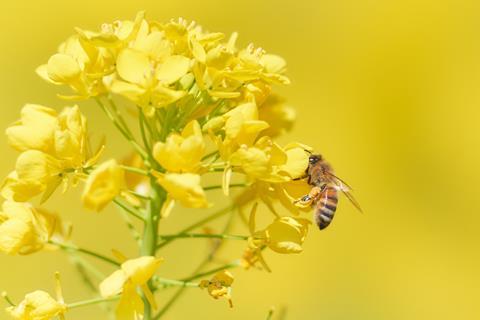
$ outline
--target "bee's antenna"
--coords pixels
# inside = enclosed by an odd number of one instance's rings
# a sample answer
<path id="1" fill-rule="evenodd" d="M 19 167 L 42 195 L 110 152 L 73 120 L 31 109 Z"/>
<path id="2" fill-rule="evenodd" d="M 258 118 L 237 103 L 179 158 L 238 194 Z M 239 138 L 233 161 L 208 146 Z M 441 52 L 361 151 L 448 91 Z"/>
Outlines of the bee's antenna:
<path id="1" fill-rule="evenodd" d="M 304 149 L 305 152 L 311 155 L 312 153 L 312 152 L 306 149 Z"/>

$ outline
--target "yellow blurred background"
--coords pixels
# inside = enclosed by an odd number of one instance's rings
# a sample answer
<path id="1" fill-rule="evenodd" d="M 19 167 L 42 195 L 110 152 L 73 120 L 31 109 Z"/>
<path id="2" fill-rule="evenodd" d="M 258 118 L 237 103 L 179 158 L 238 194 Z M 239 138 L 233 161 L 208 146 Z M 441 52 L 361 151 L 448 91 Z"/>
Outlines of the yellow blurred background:
<path id="1" fill-rule="evenodd" d="M 132 19 L 138 10 L 145 9 L 150 19 L 165 20 L 180 16 L 197 21 L 211 31 L 240 32 L 240 44 L 252 42 L 287 58 L 292 85 L 280 90 L 298 110 L 298 124 L 283 141 L 296 140 L 307 143 L 323 154 L 335 167 L 337 174 L 354 186 L 356 195 L 366 214 L 360 214 L 343 198 L 333 224 L 324 233 L 312 228 L 302 254 L 285 256 L 269 253 L 266 257 L 274 273 L 236 270 L 233 295 L 235 307 L 229 310 L 226 301 L 215 301 L 199 290 L 190 290 L 164 319 L 265 319 L 270 306 L 285 310 L 287 319 L 390 319 L 480 319 L 480 257 L 480 204 L 478 196 L 480 176 L 480 4 L 477 0 L 412 0 L 228 1 L 224 0 L 182 1 L 43 1 L 3 0 L 0 5 L 1 48 L 0 53 L 0 80 L 2 111 L 0 128 L 5 128 L 17 118 L 22 105 L 29 101 L 59 108 L 65 104 L 54 96 L 57 90 L 36 76 L 34 70 L 37 65 L 44 63 L 76 26 L 95 29 L 102 23 L 119 18 Z M 42 288 L 53 293 L 53 273 L 60 270 L 67 302 L 90 297 L 63 252 L 45 252 L 25 257 L 0 256 L 0 290 L 6 290 L 16 302 L 27 292 Z M 57 195 L 46 205 L 74 223 L 73 240 L 80 245 L 107 253 L 114 247 L 133 257 L 137 251 L 114 207 L 97 215 L 82 210 L 77 190 Z M 184 277 L 195 267 L 205 250 L 205 243 L 195 244 L 190 240 L 182 240 L 160 253 L 167 258 L 160 270 L 165 277 Z M 124 144 L 93 104 L 84 104 L 82 109 L 87 115 L 92 133 L 109 135 L 109 150 L 117 150 Z M 7 146 L 6 139 L 0 139 L 0 171 L 4 177 L 13 167 L 16 153 Z M 194 211 L 183 211 L 168 220 L 162 230 L 171 230 L 205 215 Z M 107 319 L 96 306 L 70 312 L 67 319 Z M 242 252 L 239 244 L 228 244 L 222 254 L 232 258 Z M 170 293 L 158 297 L 161 306 L 168 297 Z M 102 266 L 109 273 L 109 266 Z"/>

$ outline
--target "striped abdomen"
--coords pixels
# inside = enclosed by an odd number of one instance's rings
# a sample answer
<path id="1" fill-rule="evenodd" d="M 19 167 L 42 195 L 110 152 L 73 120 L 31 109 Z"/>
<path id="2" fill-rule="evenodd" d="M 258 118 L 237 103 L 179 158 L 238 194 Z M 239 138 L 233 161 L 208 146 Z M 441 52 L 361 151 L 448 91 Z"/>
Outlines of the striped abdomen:
<path id="1" fill-rule="evenodd" d="M 315 221 L 319 228 L 321 230 L 327 227 L 331 222 L 334 216 L 337 206 L 338 200 L 337 195 L 337 191 L 334 186 L 327 185 L 321 193 L 315 207 L 314 216 Z"/>

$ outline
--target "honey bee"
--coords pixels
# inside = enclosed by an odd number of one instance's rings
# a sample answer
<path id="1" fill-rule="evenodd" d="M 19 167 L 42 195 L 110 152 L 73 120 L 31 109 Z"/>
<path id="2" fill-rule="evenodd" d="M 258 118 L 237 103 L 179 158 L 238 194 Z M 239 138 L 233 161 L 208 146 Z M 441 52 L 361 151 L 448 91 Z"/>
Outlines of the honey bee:
<path id="1" fill-rule="evenodd" d="M 334 175 L 332 167 L 325 161 L 321 155 L 312 153 L 309 157 L 309 163 L 304 177 L 298 179 L 303 179 L 308 178 L 307 183 L 312 186 L 311 192 L 295 202 L 300 203 L 304 206 L 311 205 L 314 209 L 314 219 L 320 230 L 324 229 L 329 226 L 334 216 L 337 207 L 338 199 L 338 191 L 342 192 L 361 213 L 362 211 L 358 203 L 350 192 L 351 187 L 341 179 Z"/>

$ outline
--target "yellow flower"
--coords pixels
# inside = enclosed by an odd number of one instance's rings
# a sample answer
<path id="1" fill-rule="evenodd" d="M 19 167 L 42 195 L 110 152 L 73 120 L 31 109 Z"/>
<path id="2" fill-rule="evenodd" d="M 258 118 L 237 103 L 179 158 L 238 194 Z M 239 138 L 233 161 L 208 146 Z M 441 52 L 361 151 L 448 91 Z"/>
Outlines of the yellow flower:
<path id="1" fill-rule="evenodd" d="M 76 28 L 76 30 L 84 40 L 96 46 L 101 47 L 115 48 L 124 45 L 135 36 L 139 29 L 141 24 L 144 20 L 145 12 L 141 11 L 137 13 L 134 21 L 126 20 L 121 21 L 119 20 L 109 23 L 102 24 L 100 32 L 79 29 L 81 28 Z"/>
<path id="2" fill-rule="evenodd" d="M 10 255 L 19 254 L 28 254 L 42 249 L 53 235 L 56 228 L 60 228 L 62 225 L 58 217 L 42 209 L 33 208 L 29 203 L 20 203 L 9 201 L 5 201 L 2 206 L 2 212 L 0 212 L 0 250 Z"/>
<path id="3" fill-rule="evenodd" d="M 65 161 L 65 166 L 73 168 L 78 168 L 84 164 L 87 156 L 87 129 L 86 118 L 81 113 L 78 106 L 71 107 L 67 107 L 59 114 L 57 126 L 54 133 L 55 145 L 55 157 L 56 157 Z"/>
<path id="4" fill-rule="evenodd" d="M 249 228 L 252 235 L 249 240 L 249 247 L 261 249 L 264 247 L 268 247 L 273 251 L 284 254 L 299 253 L 303 251 L 302 245 L 306 237 L 308 231 L 308 227 L 311 222 L 306 219 L 285 216 L 283 217 L 279 217 L 264 229 L 259 231 L 255 231 L 256 219 L 256 211 L 257 205 L 255 204 L 250 215 Z"/>
<path id="5" fill-rule="evenodd" d="M 138 258 L 125 261 L 121 266 L 121 269 L 116 271 L 100 283 L 99 289 L 102 297 L 106 298 L 121 294 L 121 298 L 116 312 L 118 320 L 123 320 L 142 319 L 144 308 L 143 302 L 137 291 L 137 287 L 141 288 L 145 296 L 154 309 L 157 307 L 152 293 L 149 288 L 147 283 L 154 274 L 163 260 L 150 256 L 143 256 Z"/>
<path id="6" fill-rule="evenodd" d="M 214 118 L 205 124 L 204 130 L 208 131 L 222 128 L 225 133 L 225 137 L 222 142 L 226 146 L 232 146 L 229 148 L 233 151 L 240 146 L 243 145 L 251 146 L 255 141 L 260 132 L 269 127 L 268 123 L 264 121 L 258 120 L 258 111 L 257 106 L 253 103 L 246 103 L 238 106 L 223 115 L 219 118 Z M 228 153 L 222 156 L 224 157 L 228 157 Z"/>
<path id="7" fill-rule="evenodd" d="M 59 318 L 64 320 L 64 315 L 67 311 L 67 307 L 63 299 L 60 283 L 59 275 L 57 272 L 56 277 L 56 293 L 57 299 L 52 298 L 47 292 L 39 290 L 29 293 L 25 297 L 23 301 L 16 306 L 11 306 L 6 309 L 7 313 L 14 319 L 19 320 L 51 320 Z"/>
<path id="8" fill-rule="evenodd" d="M 184 91 L 173 89 L 168 86 L 172 81 L 175 82 L 179 76 L 186 74 L 185 67 L 185 60 L 169 57 L 166 63 L 171 64 L 163 69 L 156 67 L 154 62 L 150 60 L 146 53 L 130 48 L 125 48 L 119 54 L 117 58 L 117 77 L 114 77 L 110 85 L 110 90 L 114 93 L 121 95 L 134 102 L 141 107 L 148 116 L 152 115 L 156 108 L 160 108 L 177 101 L 185 95 Z"/>
<path id="9" fill-rule="evenodd" d="M 26 295 L 24 300 L 17 306 L 7 308 L 7 311 L 12 318 L 20 320 L 48 320 L 64 314 L 67 309 L 66 305 L 55 300 L 45 291 L 38 290 Z"/>
<path id="10" fill-rule="evenodd" d="M 21 202 L 26 201 L 35 196 L 44 192 L 48 195 L 62 182 L 63 163 L 50 155 L 38 150 L 27 150 L 20 154 L 17 159 L 15 171 L 11 173 L 4 182 L 2 188 L 2 195 L 6 198 Z"/>
<path id="11" fill-rule="evenodd" d="M 1 194 L 6 198 L 18 201 L 26 201 L 37 195 L 43 193 L 42 202 L 46 200 L 63 181 L 67 187 L 69 174 L 73 173 L 73 184 L 77 183 L 78 177 L 82 175 L 83 168 L 93 165 L 101 154 L 102 148 L 94 155 L 90 155 L 87 136 L 86 119 L 80 112 L 78 106 L 65 107 L 59 115 L 51 108 L 35 105 L 26 105 L 22 110 L 21 120 L 7 129 L 7 134 L 10 144 L 17 149 L 23 151 L 17 159 L 16 170 L 10 173 L 3 183 Z"/>
<path id="12" fill-rule="evenodd" d="M 274 183 L 285 182 L 297 178 L 302 177 L 305 173 L 308 163 L 308 153 L 300 146 L 296 144 L 290 144 L 283 148 L 274 143 L 270 138 L 265 136 L 260 138 L 253 147 L 242 146 L 230 156 L 229 163 L 233 168 L 246 174 L 250 179 L 267 181 Z"/>
<path id="13" fill-rule="evenodd" d="M 198 174 L 186 173 L 177 174 L 179 173 L 155 173 L 158 183 L 168 192 L 168 197 L 179 202 L 184 206 L 190 208 L 205 208 L 209 206 L 208 202 L 207 202 L 205 193 L 200 184 L 200 177 Z"/>
<path id="14" fill-rule="evenodd" d="M 38 67 L 36 71 L 39 76 L 50 83 L 57 85 L 68 85 L 76 94 L 72 96 L 59 96 L 66 99 L 85 99 L 92 96 L 100 95 L 106 91 L 102 77 L 113 72 L 114 60 L 110 51 L 105 48 L 97 47 L 83 40 L 81 36 L 77 35 L 73 35 L 60 45 L 59 52 L 50 57 L 47 63 Z"/>
<path id="15" fill-rule="evenodd" d="M 197 121 L 194 120 L 187 124 L 183 130 L 181 135 L 173 133 L 168 136 L 165 142 L 157 142 L 154 147 L 153 154 L 156 161 L 169 172 L 196 172 L 201 164 L 201 160 L 205 150 L 205 144 L 200 126 Z"/>
<path id="16" fill-rule="evenodd" d="M 90 173 L 85 184 L 85 188 L 82 197 L 83 204 L 88 209 L 99 212 L 119 194 L 124 184 L 124 170 L 117 164 L 116 160 L 112 159 L 101 164 Z"/>
<path id="17" fill-rule="evenodd" d="M 145 196 L 148 196 L 150 186 L 148 177 L 127 171 L 123 174 L 125 175 L 125 183 L 128 189 Z M 135 152 L 132 152 L 122 160 L 121 164 L 131 167 L 141 169 L 145 169 L 145 166 L 143 160 L 139 154 Z"/>
<path id="18" fill-rule="evenodd" d="M 218 298 L 224 297 L 228 300 L 230 307 L 234 307 L 231 298 L 231 288 L 234 278 L 232 274 L 228 270 L 223 270 L 214 275 L 214 277 L 210 280 L 201 280 L 199 287 L 203 289 L 203 288 L 207 288 L 209 295 L 216 299 L 220 299 Z"/>
<path id="19" fill-rule="evenodd" d="M 28 104 L 22 108 L 21 115 L 21 119 L 7 129 L 6 134 L 10 145 L 20 151 L 25 151 L 29 149 L 34 149 L 46 152 L 52 151 L 54 133 L 57 121 L 57 115 L 54 109 L 38 105 Z"/>
<path id="20" fill-rule="evenodd" d="M 299 253 L 303 251 L 302 245 L 305 240 L 310 222 L 306 219 L 291 217 L 282 217 L 277 219 L 265 229 L 265 234 L 267 241 L 267 246 L 272 250 L 278 253 L 282 253 L 286 254 L 293 253 Z"/>

